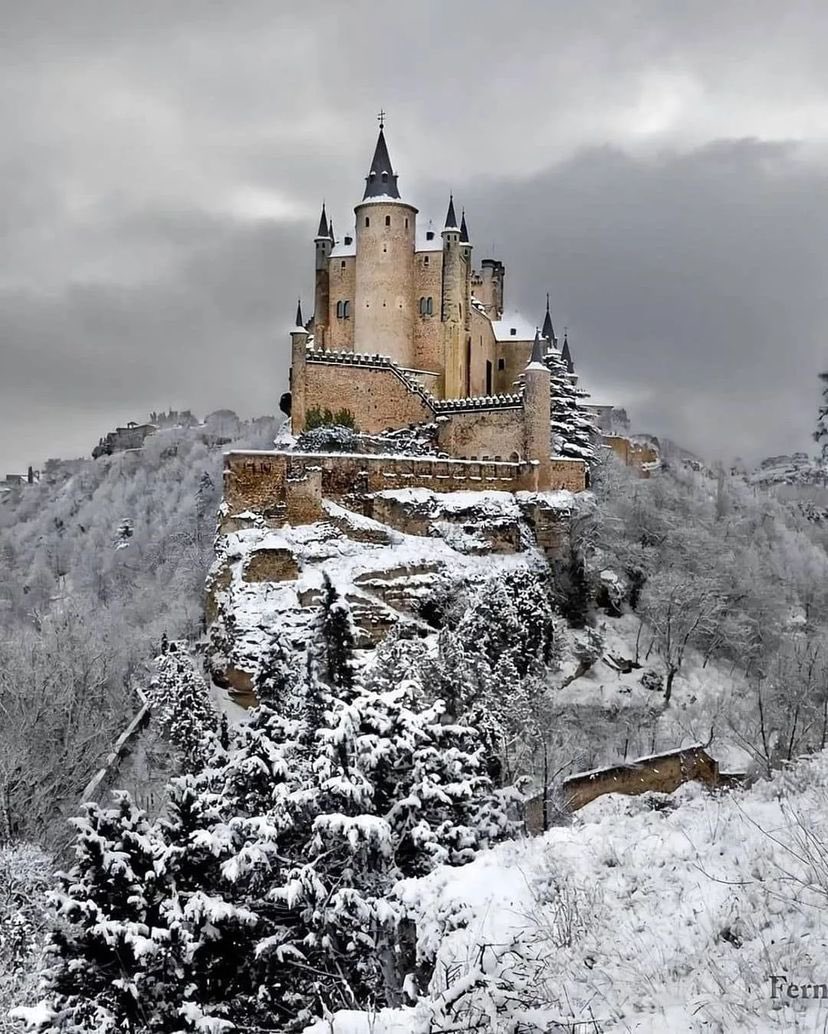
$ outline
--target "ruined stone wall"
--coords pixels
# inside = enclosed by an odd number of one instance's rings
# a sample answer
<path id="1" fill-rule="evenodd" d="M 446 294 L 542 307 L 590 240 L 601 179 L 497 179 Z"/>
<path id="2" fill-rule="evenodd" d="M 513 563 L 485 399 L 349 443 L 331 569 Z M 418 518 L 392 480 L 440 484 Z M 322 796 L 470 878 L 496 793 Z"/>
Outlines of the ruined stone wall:
<path id="1" fill-rule="evenodd" d="M 421 397 L 408 389 L 389 367 L 347 366 L 312 361 L 309 353 L 305 368 L 305 411 L 315 408 L 336 410 L 344 408 L 353 413 L 358 429 L 370 433 L 379 433 L 388 429 L 433 421 L 433 414 Z"/>
<path id="2" fill-rule="evenodd" d="M 356 257 L 352 256 L 332 257 L 329 261 L 329 300 L 326 349 L 354 351 L 354 316 L 356 297 Z M 349 302 L 350 309 L 348 317 L 337 317 L 337 302 Z"/>
<path id="3" fill-rule="evenodd" d="M 270 452 L 233 452 L 225 455 L 224 474 L 224 501 L 230 515 L 248 510 L 266 515 L 276 506 L 285 504 L 286 463 L 277 454 Z"/>
<path id="4" fill-rule="evenodd" d="M 646 443 L 636 442 L 627 437 L 618 435 L 602 435 L 602 444 L 612 450 L 625 466 L 636 469 L 641 477 L 645 478 L 650 475 L 646 465 L 658 463 L 659 453 L 655 447 Z"/>
<path id="5" fill-rule="evenodd" d="M 554 490 L 565 489 L 576 493 L 583 491 L 586 487 L 586 467 L 583 461 L 577 459 L 553 458 L 549 464 L 549 489 Z"/>

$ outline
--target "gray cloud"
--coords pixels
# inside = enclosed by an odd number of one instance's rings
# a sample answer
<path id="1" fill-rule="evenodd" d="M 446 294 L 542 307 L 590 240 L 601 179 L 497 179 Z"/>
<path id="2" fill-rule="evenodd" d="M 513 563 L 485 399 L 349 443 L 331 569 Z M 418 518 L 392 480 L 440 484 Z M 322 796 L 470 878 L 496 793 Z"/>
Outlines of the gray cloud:
<path id="1" fill-rule="evenodd" d="M 558 325 L 569 324 L 579 369 L 596 394 L 628 403 L 639 425 L 708 452 L 759 454 L 808 445 L 826 318 L 825 208 L 828 75 L 822 52 L 828 13 L 823 3 L 569 3 L 497 2 L 378 5 L 366 2 L 164 2 L 0 2 L 0 133 L 0 469 L 87 450 L 110 425 L 172 403 L 203 411 L 224 404 L 249 414 L 273 410 L 286 378 L 287 326 L 297 292 L 311 303 L 313 234 L 318 201 L 325 195 L 341 233 L 348 223 L 372 149 L 376 107 L 390 109 L 389 139 L 403 188 L 427 214 L 442 216 L 449 187 L 467 204 L 478 259 L 493 242 L 509 267 L 509 297 L 532 316 L 550 289 Z"/>

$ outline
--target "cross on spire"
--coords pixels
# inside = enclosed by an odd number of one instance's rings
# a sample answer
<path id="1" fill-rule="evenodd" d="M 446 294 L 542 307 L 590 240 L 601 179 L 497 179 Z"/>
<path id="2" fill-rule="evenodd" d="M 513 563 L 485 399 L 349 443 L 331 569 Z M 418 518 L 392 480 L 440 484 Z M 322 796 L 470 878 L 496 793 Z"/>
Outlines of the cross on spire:
<path id="1" fill-rule="evenodd" d="M 377 116 L 378 121 L 379 123 L 380 129 L 383 129 L 384 127 L 385 118 L 387 117 L 387 113 L 381 109 Z"/>

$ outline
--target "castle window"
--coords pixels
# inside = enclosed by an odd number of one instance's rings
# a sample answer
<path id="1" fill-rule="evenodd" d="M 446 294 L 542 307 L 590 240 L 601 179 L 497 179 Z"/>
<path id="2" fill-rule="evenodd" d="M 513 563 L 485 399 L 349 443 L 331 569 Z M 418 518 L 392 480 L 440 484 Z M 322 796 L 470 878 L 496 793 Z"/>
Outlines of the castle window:
<path id="1" fill-rule="evenodd" d="M 407 217 L 404 222 L 405 229 L 408 229 L 409 227 L 409 221 Z"/>
<path id="2" fill-rule="evenodd" d="M 341 267 L 343 270 L 346 266 L 346 262 L 347 261 L 343 260 L 341 262 Z"/>
<path id="3" fill-rule="evenodd" d="M 336 317 L 341 319 L 343 316 L 343 303 L 341 300 L 336 302 Z"/>
<path id="4" fill-rule="evenodd" d="M 390 227 L 391 223 L 391 218 L 388 214 L 385 218 L 385 225 Z"/>
<path id="5" fill-rule="evenodd" d="M 343 301 L 343 318 L 349 318 L 350 314 L 350 301 Z"/>
<path id="6" fill-rule="evenodd" d="M 512 336 L 516 336 L 517 332 L 516 328 L 510 328 L 510 335 Z"/>
<path id="7" fill-rule="evenodd" d="M 384 184 L 385 183 L 387 182 L 388 176 L 386 172 L 381 173 L 381 180 Z"/>
<path id="8" fill-rule="evenodd" d="M 426 315 L 426 297 L 420 297 L 419 302 L 419 311 L 421 315 Z"/>
<path id="9" fill-rule="evenodd" d="M 370 226 L 370 221 L 369 217 L 366 216 L 365 219 L 365 226 L 366 228 Z"/>
<path id="10" fill-rule="evenodd" d="M 426 300 L 426 311 L 428 315 L 433 315 L 433 298 L 429 296 Z"/>
<path id="11" fill-rule="evenodd" d="M 501 371 L 505 370 L 505 359 L 503 358 L 499 358 L 498 361 L 498 370 Z"/>
<path id="12" fill-rule="evenodd" d="M 429 256 L 425 256 L 423 262 L 424 267 L 428 267 L 429 265 Z"/>
<path id="13" fill-rule="evenodd" d="M 463 312 L 462 303 L 458 303 L 459 315 L 461 317 L 463 316 Z"/>

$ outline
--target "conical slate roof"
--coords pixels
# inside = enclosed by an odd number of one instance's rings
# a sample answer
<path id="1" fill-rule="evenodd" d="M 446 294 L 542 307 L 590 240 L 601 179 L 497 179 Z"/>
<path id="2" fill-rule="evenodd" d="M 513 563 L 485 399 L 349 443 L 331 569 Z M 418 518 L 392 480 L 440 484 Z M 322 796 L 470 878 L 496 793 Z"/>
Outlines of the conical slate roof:
<path id="1" fill-rule="evenodd" d="M 325 203 L 323 202 L 319 226 L 317 234 L 317 239 L 322 238 L 328 238 L 329 235 L 329 231 L 326 212 Z"/>
<path id="2" fill-rule="evenodd" d="M 561 358 L 565 363 L 570 374 L 574 374 L 574 364 L 572 359 L 568 341 L 568 335 L 565 329 L 565 335 L 561 351 Z"/>
<path id="3" fill-rule="evenodd" d="M 465 216 L 465 212 L 463 209 L 461 216 L 460 237 L 460 241 L 465 243 L 469 243 L 469 238 L 467 226 Z"/>
<path id="4" fill-rule="evenodd" d="M 458 227 L 453 200 L 453 195 L 450 195 L 450 199 L 445 222 L 444 229 L 458 229 Z"/>
<path id="5" fill-rule="evenodd" d="M 549 295 L 547 292 L 546 301 L 546 312 L 541 333 L 543 338 L 553 344 L 557 343 L 551 319 L 549 303 Z"/>
<path id="6" fill-rule="evenodd" d="M 298 300 L 296 316 L 296 327 L 304 329 L 304 322 L 301 307 L 301 300 Z"/>
<path id="7" fill-rule="evenodd" d="M 541 367 L 545 368 L 544 355 L 544 347 L 542 339 L 537 329 L 536 330 L 532 352 L 529 365 L 539 364 Z"/>
<path id="8" fill-rule="evenodd" d="M 393 171 L 387 146 L 384 135 L 384 130 L 380 128 L 379 134 L 368 177 L 366 179 L 366 187 L 363 200 L 369 199 L 373 197 L 388 196 L 395 198 L 400 198 L 397 182 L 397 177 Z"/>

